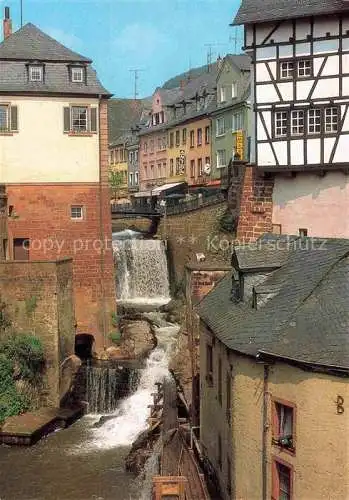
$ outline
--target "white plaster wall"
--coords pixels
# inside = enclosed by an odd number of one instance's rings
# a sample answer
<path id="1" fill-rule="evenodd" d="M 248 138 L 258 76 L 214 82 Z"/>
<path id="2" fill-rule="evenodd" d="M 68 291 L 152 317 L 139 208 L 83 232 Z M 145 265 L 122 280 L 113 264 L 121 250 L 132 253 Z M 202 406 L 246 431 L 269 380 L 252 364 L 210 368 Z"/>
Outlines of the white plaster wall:
<path id="1" fill-rule="evenodd" d="M 63 108 L 72 104 L 98 106 L 98 99 L 77 98 L 21 97 L 7 97 L 5 101 L 18 106 L 18 125 L 19 131 L 10 136 L 0 135 L 0 183 L 44 183 L 99 182 L 99 134 L 83 137 L 72 137 L 63 132 Z"/>
<path id="2" fill-rule="evenodd" d="M 263 144 L 258 144 L 258 165 L 262 166 L 266 166 L 275 165 L 275 158 L 269 143 L 261 143 Z"/>
<path id="3" fill-rule="evenodd" d="M 307 142 L 307 156 L 308 164 L 319 164 L 321 160 L 320 154 L 320 150 L 321 144 L 320 139 L 308 139 Z"/>
<path id="4" fill-rule="evenodd" d="M 339 95 L 339 78 L 329 78 L 325 80 L 319 80 L 317 84 L 316 85 L 312 98 L 315 99 L 319 98 L 336 97 Z"/>
<path id="5" fill-rule="evenodd" d="M 313 84 L 313 80 L 307 81 L 297 81 L 296 84 L 296 92 L 297 100 L 307 100 L 311 89 Z"/>
<path id="6" fill-rule="evenodd" d="M 308 228 L 308 236 L 319 237 L 349 238 L 349 177 L 340 172 L 332 172 L 323 177 L 319 177 L 314 174 L 306 173 L 300 173 L 294 178 L 288 178 L 281 175 L 276 176 L 273 194 L 273 224 L 281 224 L 283 234 L 298 234 L 300 228 Z"/>
<path id="7" fill-rule="evenodd" d="M 302 140 L 292 140 L 290 144 L 291 150 L 291 164 L 294 165 L 304 165 L 304 141 Z"/>
<path id="8" fill-rule="evenodd" d="M 272 84 L 261 84 L 257 85 L 257 103 L 266 103 L 279 102 L 280 100 L 274 87 Z"/>
<path id="9" fill-rule="evenodd" d="M 286 82 L 284 83 L 279 83 L 278 86 L 279 90 L 284 101 L 289 101 L 293 100 L 293 83 L 291 82 Z"/>
<path id="10" fill-rule="evenodd" d="M 332 75 L 338 75 L 339 73 L 339 58 L 336 54 L 336 56 L 329 56 L 322 73 L 323 76 Z"/>

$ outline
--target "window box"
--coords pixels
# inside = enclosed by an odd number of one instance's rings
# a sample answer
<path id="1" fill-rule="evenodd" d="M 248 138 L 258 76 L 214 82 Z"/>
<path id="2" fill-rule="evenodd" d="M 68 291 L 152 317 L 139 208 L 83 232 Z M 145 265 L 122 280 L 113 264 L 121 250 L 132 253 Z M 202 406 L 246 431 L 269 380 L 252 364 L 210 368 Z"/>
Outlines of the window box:
<path id="1" fill-rule="evenodd" d="M 291 403 L 280 400 L 272 400 L 272 420 L 273 424 L 272 429 L 272 444 L 280 447 L 295 454 L 295 406 Z"/>
<path id="2" fill-rule="evenodd" d="M 97 132 L 97 107 L 81 106 L 76 106 L 72 105 L 72 106 L 64 108 L 64 132 L 72 136 L 89 136 Z"/>

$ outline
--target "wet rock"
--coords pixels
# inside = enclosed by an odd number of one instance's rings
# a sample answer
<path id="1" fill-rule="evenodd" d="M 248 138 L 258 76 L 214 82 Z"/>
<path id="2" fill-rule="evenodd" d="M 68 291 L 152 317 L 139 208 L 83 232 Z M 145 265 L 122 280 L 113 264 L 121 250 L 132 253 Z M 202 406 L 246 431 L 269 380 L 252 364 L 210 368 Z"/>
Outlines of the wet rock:
<path id="1" fill-rule="evenodd" d="M 124 360 L 129 358 L 129 356 L 127 352 L 126 352 L 120 347 L 118 347 L 112 346 L 108 348 L 107 347 L 106 352 L 108 356 L 107 360 Z"/>
<path id="2" fill-rule="evenodd" d="M 107 361 L 108 359 L 108 354 L 106 350 L 104 349 L 100 349 L 93 352 L 93 358 L 97 360 L 103 361 Z"/>
<path id="3" fill-rule="evenodd" d="M 160 430 L 158 428 L 155 432 L 148 430 L 144 431 L 136 440 L 133 444 L 131 449 L 128 455 L 125 460 L 125 466 L 127 471 L 139 475 L 143 472 L 146 461 L 150 458 L 153 449 L 155 444 L 159 437 Z"/>
<path id="4" fill-rule="evenodd" d="M 121 324 L 122 336 L 122 341 L 121 345 L 122 351 L 126 353 L 129 358 L 134 359 L 144 358 L 146 356 L 156 347 L 157 343 L 153 329 L 148 321 L 144 320 L 122 320 Z"/>
<path id="5" fill-rule="evenodd" d="M 98 428 L 105 424 L 106 422 L 115 418 L 115 415 L 107 415 L 105 416 L 101 416 L 98 422 L 96 422 L 93 426 L 94 428 Z"/>
<path id="6" fill-rule="evenodd" d="M 76 382 L 76 378 L 82 363 L 80 358 L 75 355 L 71 355 L 63 361 L 60 367 L 60 398 L 61 402 L 66 400 L 71 392 L 73 391 Z"/>

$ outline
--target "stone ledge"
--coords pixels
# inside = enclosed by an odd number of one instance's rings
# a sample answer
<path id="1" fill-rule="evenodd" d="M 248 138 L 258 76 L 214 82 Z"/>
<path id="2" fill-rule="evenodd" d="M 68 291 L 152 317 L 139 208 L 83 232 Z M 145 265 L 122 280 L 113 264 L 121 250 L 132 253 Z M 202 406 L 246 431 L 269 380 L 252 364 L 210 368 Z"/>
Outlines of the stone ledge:
<path id="1" fill-rule="evenodd" d="M 72 409 L 58 408 L 41 408 L 40 410 L 8 418 L 3 425 L 0 432 L 0 444 L 17 445 L 29 446 L 34 444 L 42 438 L 58 429 L 64 428 L 70 425 L 84 414 L 84 407 L 80 406 Z"/>

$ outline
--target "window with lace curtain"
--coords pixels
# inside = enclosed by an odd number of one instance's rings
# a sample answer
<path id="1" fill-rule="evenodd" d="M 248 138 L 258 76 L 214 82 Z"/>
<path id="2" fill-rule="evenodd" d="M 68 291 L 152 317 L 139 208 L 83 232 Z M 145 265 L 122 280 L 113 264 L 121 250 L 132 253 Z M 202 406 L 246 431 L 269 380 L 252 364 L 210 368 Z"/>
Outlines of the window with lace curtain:
<path id="1" fill-rule="evenodd" d="M 295 409 L 294 405 L 285 403 L 280 401 L 274 400 L 273 403 L 272 414 L 273 412 L 273 444 L 289 450 L 293 452 L 295 451 L 295 439 L 294 433 L 295 413 Z"/>

